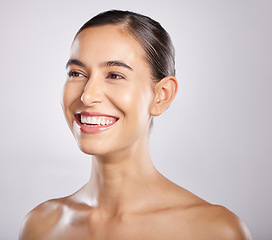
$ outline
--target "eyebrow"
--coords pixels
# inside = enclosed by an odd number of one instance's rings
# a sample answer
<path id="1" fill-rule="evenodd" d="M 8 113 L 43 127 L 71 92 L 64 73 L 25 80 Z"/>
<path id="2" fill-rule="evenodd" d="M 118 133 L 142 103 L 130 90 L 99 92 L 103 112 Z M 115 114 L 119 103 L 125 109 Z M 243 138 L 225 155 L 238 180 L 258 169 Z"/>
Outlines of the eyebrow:
<path id="1" fill-rule="evenodd" d="M 132 71 L 134 70 L 128 65 L 122 61 L 116 60 L 112 60 L 114 61 L 108 61 L 104 62 L 101 64 L 100 65 L 101 67 L 116 66 L 123 67 Z M 75 65 L 83 67 L 86 67 L 86 65 L 82 62 L 76 59 L 69 59 L 67 63 L 66 64 L 66 69 L 71 65 Z"/>
<path id="2" fill-rule="evenodd" d="M 128 65 L 122 61 L 115 60 L 113 61 L 108 61 L 101 64 L 102 67 L 113 66 L 118 66 L 126 68 L 130 70 L 131 71 L 133 71 L 133 69 Z"/>
<path id="3" fill-rule="evenodd" d="M 85 64 L 80 61 L 76 59 L 69 59 L 67 63 L 66 64 L 66 69 L 71 65 L 75 65 L 83 67 L 85 67 Z"/>

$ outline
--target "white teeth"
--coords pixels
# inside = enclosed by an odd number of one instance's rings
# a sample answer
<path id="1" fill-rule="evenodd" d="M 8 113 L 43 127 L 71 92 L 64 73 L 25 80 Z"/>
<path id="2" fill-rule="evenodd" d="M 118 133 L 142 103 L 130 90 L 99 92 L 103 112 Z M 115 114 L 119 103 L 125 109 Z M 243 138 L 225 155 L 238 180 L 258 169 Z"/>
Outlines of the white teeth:
<path id="1" fill-rule="evenodd" d="M 81 121 L 85 123 L 86 123 L 86 117 L 81 117 Z"/>
<path id="2" fill-rule="evenodd" d="M 106 125 L 110 124 L 114 122 L 114 119 L 110 117 L 105 117 L 85 116 L 81 115 L 81 123 L 86 125 L 87 124 L 98 125 L 102 126 L 100 125 Z"/>
<path id="3" fill-rule="evenodd" d="M 91 124 L 91 117 L 87 117 L 86 123 Z"/>
<path id="4" fill-rule="evenodd" d="M 91 120 L 91 124 L 96 124 L 96 117 L 92 117 Z"/>

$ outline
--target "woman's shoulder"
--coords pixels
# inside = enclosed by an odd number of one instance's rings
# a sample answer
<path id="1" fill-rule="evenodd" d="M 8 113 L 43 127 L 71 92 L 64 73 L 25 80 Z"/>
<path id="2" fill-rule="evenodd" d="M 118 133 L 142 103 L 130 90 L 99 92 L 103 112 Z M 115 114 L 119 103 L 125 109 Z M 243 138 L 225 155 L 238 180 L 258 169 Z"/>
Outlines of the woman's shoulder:
<path id="1" fill-rule="evenodd" d="M 236 240 L 252 240 L 251 236 L 246 226 L 239 217 L 225 207 L 220 205 L 215 205 L 208 202 L 199 197 L 187 190 L 175 184 L 168 182 L 165 192 L 167 192 L 167 196 L 162 196 L 163 202 L 168 210 L 166 214 L 172 216 L 172 220 L 167 223 L 168 228 L 174 227 L 173 231 L 177 233 L 177 235 L 184 234 L 184 231 L 187 231 L 188 236 L 195 236 L 187 239 L 212 239 L 229 240 L 227 239 Z"/>
<path id="2" fill-rule="evenodd" d="M 177 197 L 176 200 L 176 207 L 174 209 L 177 214 L 175 218 L 178 216 L 178 220 L 175 224 L 177 228 L 181 227 L 178 225 L 184 225 L 184 219 L 186 219 L 186 225 L 191 227 L 194 232 L 194 235 L 196 235 L 196 239 L 205 239 L 236 240 L 251 240 L 252 238 L 246 226 L 238 216 L 225 207 L 220 205 L 215 205 L 208 202 L 202 199 L 190 192 L 182 188 L 176 192 Z M 180 204 L 177 202 L 180 201 Z"/>
<path id="3" fill-rule="evenodd" d="M 29 240 L 34 239 L 41 239 L 52 231 L 60 219 L 63 213 L 63 209 L 65 204 L 65 198 L 58 198 L 60 199 L 55 199 L 49 200 L 39 205 L 29 212 L 24 219 L 21 228 L 20 236 L 19 239 L 21 240 L 25 240 L 25 239 Z"/>
<path id="4" fill-rule="evenodd" d="M 220 205 L 205 204 L 198 206 L 191 210 L 195 212 L 193 215 L 196 217 L 199 227 L 206 226 L 202 234 L 206 235 L 210 234 L 210 239 L 219 239 L 224 240 L 224 239 L 228 240 L 229 239 L 233 240 L 237 239 L 242 240 L 252 240 L 251 236 L 246 226 L 238 216 L 225 207 Z"/>

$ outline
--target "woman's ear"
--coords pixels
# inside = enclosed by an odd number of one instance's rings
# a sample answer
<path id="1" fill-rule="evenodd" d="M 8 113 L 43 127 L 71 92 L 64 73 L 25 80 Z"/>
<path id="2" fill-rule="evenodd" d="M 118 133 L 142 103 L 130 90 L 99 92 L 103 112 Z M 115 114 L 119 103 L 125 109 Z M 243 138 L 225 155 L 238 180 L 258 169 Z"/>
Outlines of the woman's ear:
<path id="1" fill-rule="evenodd" d="M 157 116 L 163 113 L 170 105 L 174 99 L 176 95 L 178 89 L 178 85 L 177 80 L 174 76 L 167 76 L 157 83 L 155 86 L 154 92 L 155 92 L 153 101 L 150 107 L 150 114 L 153 116 Z"/>

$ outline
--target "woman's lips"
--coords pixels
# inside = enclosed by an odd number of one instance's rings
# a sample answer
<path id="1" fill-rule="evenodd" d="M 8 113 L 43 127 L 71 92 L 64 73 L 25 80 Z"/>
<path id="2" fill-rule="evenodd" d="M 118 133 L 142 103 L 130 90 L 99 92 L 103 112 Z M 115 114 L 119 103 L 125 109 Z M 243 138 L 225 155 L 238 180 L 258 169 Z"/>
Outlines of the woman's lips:
<path id="1" fill-rule="evenodd" d="M 113 126 L 118 120 L 120 118 L 113 116 L 97 112 L 80 112 L 82 113 L 75 114 L 75 118 L 76 122 L 80 127 L 80 129 L 83 133 L 92 134 L 99 133 L 103 131 L 107 130 Z"/>

